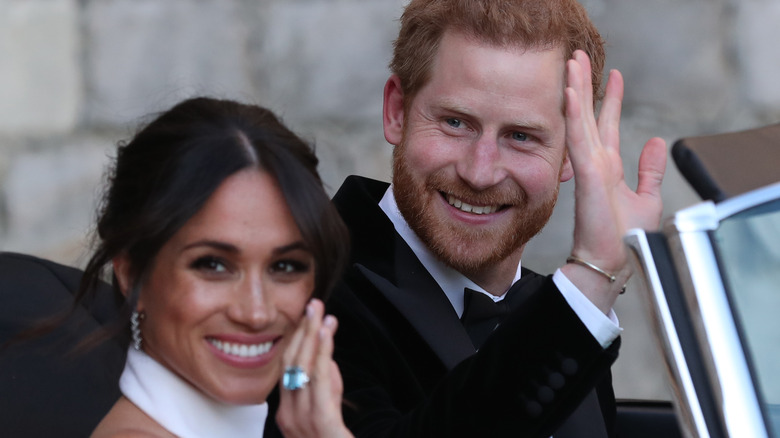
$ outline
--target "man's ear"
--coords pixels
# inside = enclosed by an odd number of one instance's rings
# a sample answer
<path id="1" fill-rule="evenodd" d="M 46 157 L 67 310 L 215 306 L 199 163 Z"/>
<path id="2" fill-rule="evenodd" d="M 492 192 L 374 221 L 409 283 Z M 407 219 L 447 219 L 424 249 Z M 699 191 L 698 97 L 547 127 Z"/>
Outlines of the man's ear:
<path id="1" fill-rule="evenodd" d="M 122 254 L 115 256 L 112 260 L 114 274 L 117 280 L 120 291 L 124 297 L 128 298 L 129 291 L 134 281 L 131 275 L 130 263 L 129 258 L 126 253 L 122 253 Z M 140 311 L 144 309 L 139 295 L 136 310 Z"/>
<path id="2" fill-rule="evenodd" d="M 572 164 L 567 150 L 564 150 L 564 154 L 563 161 L 561 168 L 560 177 L 560 182 L 565 182 L 571 179 L 574 175 Z"/>
<path id="3" fill-rule="evenodd" d="M 383 119 L 384 134 L 387 141 L 391 144 L 396 146 L 400 144 L 403 136 L 404 110 L 404 98 L 399 77 L 394 74 L 386 81 L 384 90 Z"/>

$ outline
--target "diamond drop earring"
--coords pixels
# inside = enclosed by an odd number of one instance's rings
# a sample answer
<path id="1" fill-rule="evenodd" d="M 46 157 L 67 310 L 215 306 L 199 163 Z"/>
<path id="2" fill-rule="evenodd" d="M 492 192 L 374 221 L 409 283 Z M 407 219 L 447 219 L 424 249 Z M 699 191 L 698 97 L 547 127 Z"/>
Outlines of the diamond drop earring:
<path id="1" fill-rule="evenodd" d="M 131 315 L 131 331 L 133 346 L 136 350 L 141 350 L 142 342 L 142 338 L 140 328 L 140 321 L 144 320 L 146 314 L 142 312 L 140 313 L 134 310 Z"/>

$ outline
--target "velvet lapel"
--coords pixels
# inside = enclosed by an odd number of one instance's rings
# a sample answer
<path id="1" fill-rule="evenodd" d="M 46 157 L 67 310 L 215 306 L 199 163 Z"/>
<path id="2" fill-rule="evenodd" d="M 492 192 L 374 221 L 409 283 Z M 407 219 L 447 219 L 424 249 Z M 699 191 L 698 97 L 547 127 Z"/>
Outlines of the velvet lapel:
<path id="1" fill-rule="evenodd" d="M 349 177 L 334 198 L 334 202 L 351 231 L 353 242 L 353 264 L 366 279 L 370 281 L 383 296 L 396 307 L 446 366 L 449 370 L 475 352 L 470 340 L 448 299 L 435 281 L 425 269 L 409 247 L 395 231 L 392 223 L 378 207 L 378 203 L 389 185 L 362 177 Z M 354 291 L 359 295 L 369 291 Z"/>
<path id="2" fill-rule="evenodd" d="M 396 284 L 377 274 L 365 266 L 359 264 L 355 265 L 365 277 L 406 317 L 408 321 L 442 361 L 449 370 L 466 358 L 474 354 L 475 350 L 467 334 L 450 303 L 437 284 L 407 247 L 410 256 L 403 257 L 404 251 L 396 251 Z"/>

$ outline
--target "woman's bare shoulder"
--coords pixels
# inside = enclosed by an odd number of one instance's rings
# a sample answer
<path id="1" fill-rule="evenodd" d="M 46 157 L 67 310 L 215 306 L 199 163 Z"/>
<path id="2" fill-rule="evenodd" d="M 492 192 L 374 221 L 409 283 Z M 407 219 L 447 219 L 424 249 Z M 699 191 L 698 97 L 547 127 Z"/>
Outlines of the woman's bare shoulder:
<path id="1" fill-rule="evenodd" d="M 122 395 L 105 417 L 101 421 L 93 432 L 90 438 L 175 438 L 175 436 L 165 429 L 126 398 Z"/>

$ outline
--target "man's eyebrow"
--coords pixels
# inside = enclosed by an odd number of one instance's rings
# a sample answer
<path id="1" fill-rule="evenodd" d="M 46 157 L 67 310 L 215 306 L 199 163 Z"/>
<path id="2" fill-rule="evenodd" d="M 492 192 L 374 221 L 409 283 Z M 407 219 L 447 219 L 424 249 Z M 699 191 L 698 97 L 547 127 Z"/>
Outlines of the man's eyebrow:
<path id="1" fill-rule="evenodd" d="M 433 107 L 442 110 L 456 113 L 461 114 L 467 116 L 471 115 L 471 112 L 461 105 L 449 99 L 445 98 L 441 98 L 433 101 Z"/>
<path id="2" fill-rule="evenodd" d="M 529 130 L 537 132 L 549 131 L 549 123 L 542 120 L 525 118 L 521 118 L 519 119 L 514 119 L 507 123 L 507 126 L 514 127 L 523 130 Z M 441 98 L 443 99 L 436 100 L 433 105 L 436 109 L 467 117 L 474 117 L 473 112 L 464 107 L 460 104 L 454 102 L 446 98 Z"/>
<path id="3" fill-rule="evenodd" d="M 540 121 L 528 120 L 515 120 L 508 125 L 524 131 L 541 132 L 545 132 L 549 131 L 548 124 Z"/>

